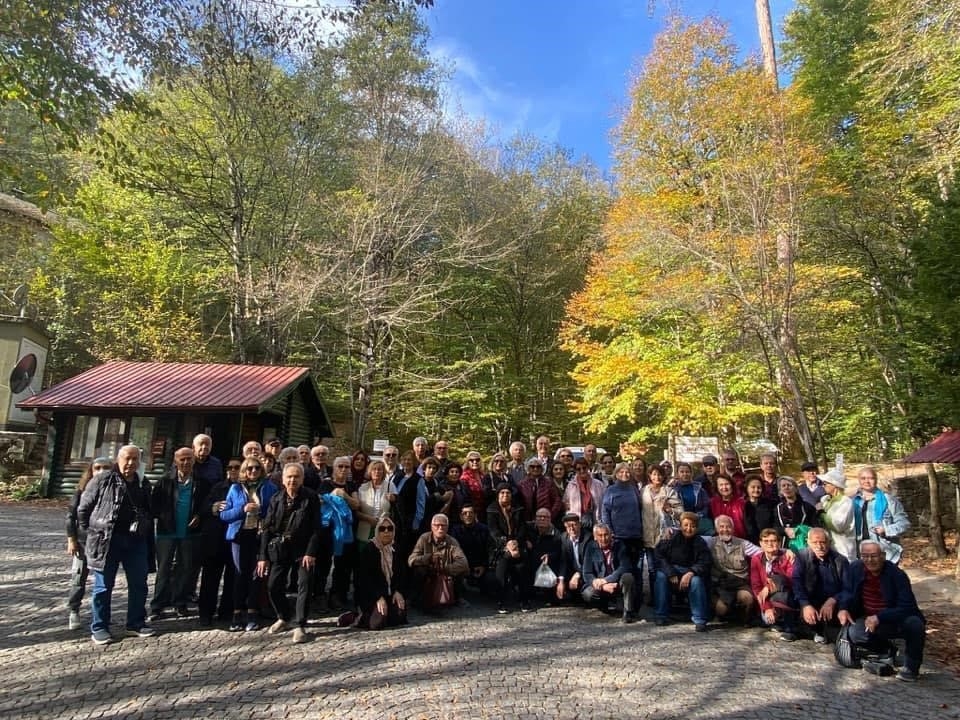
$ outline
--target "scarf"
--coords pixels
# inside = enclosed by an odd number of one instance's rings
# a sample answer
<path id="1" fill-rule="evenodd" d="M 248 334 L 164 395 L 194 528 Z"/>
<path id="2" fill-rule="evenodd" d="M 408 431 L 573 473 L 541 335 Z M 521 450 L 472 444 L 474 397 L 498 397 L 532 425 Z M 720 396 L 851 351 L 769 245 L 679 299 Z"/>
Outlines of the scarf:
<path id="1" fill-rule="evenodd" d="M 579 489 L 581 502 L 581 514 L 589 512 L 593 513 L 593 497 L 590 491 L 590 485 L 589 480 L 587 483 L 581 482 L 577 480 Z"/>
<path id="2" fill-rule="evenodd" d="M 379 537 L 380 533 L 376 533 L 372 541 L 373 545 L 379 550 L 380 554 L 381 570 L 383 573 L 387 584 L 388 592 L 388 597 L 392 595 L 391 583 L 394 554 L 393 542 L 386 544 L 381 541 Z"/>
<path id="3" fill-rule="evenodd" d="M 878 526 L 882 526 L 884 514 L 887 512 L 888 502 L 885 493 L 879 489 L 875 489 L 873 500 L 867 501 L 858 493 L 854 498 L 856 535 L 859 539 L 863 537 L 862 518 L 863 516 L 862 507 L 864 503 L 868 502 L 872 503 L 871 508 L 871 518 L 870 529 Z"/>

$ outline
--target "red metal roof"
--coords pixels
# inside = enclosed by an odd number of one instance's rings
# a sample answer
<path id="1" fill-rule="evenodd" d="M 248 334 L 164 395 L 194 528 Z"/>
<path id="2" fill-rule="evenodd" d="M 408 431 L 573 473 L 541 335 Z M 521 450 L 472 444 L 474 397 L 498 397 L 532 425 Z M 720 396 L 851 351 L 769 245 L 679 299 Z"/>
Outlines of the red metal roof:
<path id="1" fill-rule="evenodd" d="M 960 430 L 948 430 L 943 432 L 936 438 L 904 459 L 904 463 L 955 463 L 960 462 Z"/>
<path id="2" fill-rule="evenodd" d="M 22 409 L 57 410 L 83 410 L 120 409 L 168 410 L 181 409 L 219 411 L 257 411 L 309 375 L 309 369 L 303 367 L 113 361 L 90 369 L 17 404 Z"/>

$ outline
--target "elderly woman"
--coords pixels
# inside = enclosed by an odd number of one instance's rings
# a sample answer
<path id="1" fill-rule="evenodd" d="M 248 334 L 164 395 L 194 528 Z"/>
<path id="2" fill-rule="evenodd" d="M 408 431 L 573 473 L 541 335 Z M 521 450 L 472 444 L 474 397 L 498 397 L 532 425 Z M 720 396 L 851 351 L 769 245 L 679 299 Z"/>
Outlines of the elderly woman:
<path id="1" fill-rule="evenodd" d="M 379 631 L 385 627 L 407 624 L 406 601 L 399 589 L 403 584 L 404 558 L 395 557 L 394 539 L 396 534 L 396 526 L 389 517 L 381 517 L 375 525 L 375 535 L 361 550 L 357 562 L 355 595 L 356 603 L 360 610 L 360 616 L 356 626 Z"/>
<path id="2" fill-rule="evenodd" d="M 710 499 L 710 516 L 716 518 L 721 515 L 728 516 L 732 520 L 734 528 L 733 534 L 737 537 L 746 538 L 746 527 L 744 517 L 744 511 L 745 500 L 736 494 L 734 484 L 731 478 L 725 475 L 719 475 L 716 479 L 716 492 Z"/>
<path id="3" fill-rule="evenodd" d="M 744 538 L 758 544 L 761 530 L 775 526 L 775 516 L 776 504 L 768 500 L 764 495 L 764 487 L 763 480 L 757 475 L 751 475 L 745 480 L 744 522 L 746 530 Z"/>
<path id="4" fill-rule="evenodd" d="M 819 527 L 820 523 L 816 509 L 800 497 L 796 481 L 792 478 L 785 476 L 779 478 L 779 487 L 781 500 L 776 507 L 775 517 L 776 521 L 776 528 L 782 539 L 785 546 L 790 545 L 792 541 L 798 538 L 798 527 L 803 526 L 808 529 L 812 527 Z M 793 549 L 798 550 L 805 548 L 805 538 L 799 539 L 800 546 Z"/>
<path id="5" fill-rule="evenodd" d="M 483 508 L 489 507 L 492 503 L 496 502 L 497 496 L 497 487 L 502 484 L 506 484 L 510 486 L 512 491 L 515 492 L 512 480 L 508 471 L 508 461 L 506 456 L 501 453 L 495 453 L 491 459 L 489 465 L 489 470 L 484 476 L 482 481 L 485 494 Z"/>
<path id="6" fill-rule="evenodd" d="M 822 483 L 826 494 L 822 501 L 823 512 L 821 518 L 824 528 L 829 532 L 831 545 L 836 552 L 845 557 L 851 562 L 857 558 L 857 545 L 855 531 L 855 513 L 853 501 L 845 495 L 846 482 L 843 473 L 835 468 L 824 475 L 818 476 Z"/>
<path id="7" fill-rule="evenodd" d="M 226 537 L 230 544 L 234 569 L 233 605 L 234 609 L 229 631 L 254 631 L 259 629 L 256 619 L 262 580 L 259 576 L 255 577 L 259 539 L 260 523 L 277 488 L 263 477 L 263 464 L 254 455 L 244 460 L 240 468 L 240 481 L 231 485 L 219 515 L 220 519 L 227 524 Z M 247 611 L 244 617 L 243 607 Z"/>
<path id="8" fill-rule="evenodd" d="M 357 523 L 355 534 L 356 542 L 363 544 L 374 538 L 376 525 L 379 517 L 390 514 L 391 506 L 397 499 L 397 489 L 391 481 L 386 480 L 386 467 L 384 461 L 376 460 L 369 464 L 367 471 L 368 480 L 359 487 L 353 497 L 359 505 L 354 512 L 354 516 Z"/>
<path id="9" fill-rule="evenodd" d="M 649 584 L 648 604 L 652 606 L 654 602 L 654 590 L 656 578 L 656 564 L 654 554 L 654 549 L 659 541 L 669 535 L 670 531 L 678 526 L 680 516 L 683 510 L 681 501 L 675 489 L 666 484 L 662 468 L 658 465 L 651 465 L 647 472 L 648 483 L 644 484 L 640 492 L 643 522 L 643 548 L 642 563 L 646 565 Z M 642 575 L 638 582 L 642 585 Z"/>
<path id="10" fill-rule="evenodd" d="M 513 494 L 509 484 L 503 483 L 497 487 L 497 500 L 487 508 L 487 526 L 493 541 L 491 564 L 494 568 L 498 603 L 498 614 L 508 613 L 507 605 L 513 588 L 517 587 L 522 609 L 529 608 L 528 587 L 527 579 L 529 574 L 526 562 L 525 545 L 519 541 L 524 530 L 523 511 L 513 505 Z"/>
<path id="11" fill-rule="evenodd" d="M 605 489 L 603 482 L 592 476 L 587 461 L 580 457 L 574 463 L 574 478 L 567 486 L 563 496 L 565 512 L 577 514 L 580 518 L 582 528 L 591 530 L 600 513 Z"/>
<path id="12" fill-rule="evenodd" d="M 486 499 L 483 481 L 483 474 L 484 470 L 481 455 L 476 451 L 471 451 L 466 455 L 465 463 L 460 476 L 460 483 L 468 496 L 469 502 L 476 508 L 484 508 Z"/>
<path id="13" fill-rule="evenodd" d="M 762 624 L 775 630 L 778 623 L 782 628 L 780 639 L 789 642 L 795 641 L 796 637 L 794 630 L 797 619 L 796 604 L 793 597 L 792 584 L 794 554 L 780 547 L 780 536 L 774 528 L 767 528 L 760 532 L 760 545 L 762 552 L 752 557 L 750 576 L 751 588 L 760 610 Z"/>
<path id="14" fill-rule="evenodd" d="M 604 454 L 600 460 L 600 473 L 599 478 L 606 486 L 610 486 L 615 480 L 614 475 L 614 471 L 616 467 L 616 461 L 613 455 L 609 454 Z"/>
<path id="15" fill-rule="evenodd" d="M 716 536 L 706 539 L 712 555 L 711 578 L 711 589 L 714 609 L 717 618 L 725 618 L 733 612 L 737 606 L 742 610 L 738 619 L 743 625 L 750 625 L 754 604 L 754 599 L 750 582 L 751 558 L 761 552 L 759 547 L 735 535 L 733 518 L 720 513 L 714 520 Z"/>

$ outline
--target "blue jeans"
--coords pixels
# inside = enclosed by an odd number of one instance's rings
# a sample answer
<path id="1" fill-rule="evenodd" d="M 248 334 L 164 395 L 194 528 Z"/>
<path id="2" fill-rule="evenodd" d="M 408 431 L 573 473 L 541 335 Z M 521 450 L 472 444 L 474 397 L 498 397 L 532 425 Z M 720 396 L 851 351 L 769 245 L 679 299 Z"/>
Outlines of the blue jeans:
<path id="1" fill-rule="evenodd" d="M 694 624 L 706 624 L 709 620 L 710 615 L 709 602 L 709 592 L 706 581 L 698 575 L 694 575 L 687 590 L 691 612 L 691 618 Z M 656 618 L 667 620 L 670 614 L 671 600 L 674 588 L 671 584 L 669 578 L 662 570 L 657 570 L 655 586 Z M 690 568 L 674 567 L 678 576 L 682 576 Z"/>
<path id="2" fill-rule="evenodd" d="M 137 630 L 145 625 L 146 611 L 148 557 L 146 540 L 139 536 L 126 533 L 113 533 L 103 571 L 94 571 L 94 582 L 91 599 L 92 615 L 91 632 L 110 629 L 112 593 L 119 565 L 123 565 L 128 587 L 126 628 Z"/>

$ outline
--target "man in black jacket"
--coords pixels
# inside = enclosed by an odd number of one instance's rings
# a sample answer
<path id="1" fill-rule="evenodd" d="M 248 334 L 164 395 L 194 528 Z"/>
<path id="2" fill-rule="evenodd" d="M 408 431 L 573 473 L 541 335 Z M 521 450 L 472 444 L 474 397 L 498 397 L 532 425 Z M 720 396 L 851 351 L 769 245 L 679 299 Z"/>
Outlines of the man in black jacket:
<path id="1" fill-rule="evenodd" d="M 697 534 L 699 517 L 696 513 L 684 512 L 680 519 L 680 532 L 660 541 L 654 550 L 658 569 L 655 586 L 656 614 L 656 625 L 661 626 L 669 624 L 669 615 L 672 593 L 688 593 L 692 618 L 697 632 L 705 632 L 711 612 L 709 605 L 709 584 L 712 562 L 712 556 L 704 539 Z"/>
<path id="2" fill-rule="evenodd" d="M 262 577 L 268 575 L 268 591 L 272 605 L 279 618 L 268 630 L 273 634 L 289 630 L 291 615 L 286 595 L 287 578 L 292 567 L 297 567 L 298 575 L 295 625 L 293 633 L 293 643 L 307 642 L 306 626 L 312 576 L 319 548 L 320 498 L 315 492 L 303 486 L 303 467 L 298 461 L 284 465 L 282 473 L 283 491 L 275 493 L 271 499 L 263 525 L 257 573 Z"/>
<path id="3" fill-rule="evenodd" d="M 150 637 L 156 633 L 146 622 L 147 573 L 153 538 L 149 481 L 140 479 L 137 473 L 141 451 L 135 446 L 124 446 L 119 451 L 116 464 L 110 471 L 97 474 L 87 485 L 80 499 L 77 514 L 80 531 L 86 533 L 86 550 L 88 565 L 95 573 L 92 602 L 91 638 L 95 644 L 104 645 L 113 641 L 110 631 L 112 591 L 119 566 L 123 564 L 128 586 L 126 634 L 137 637 Z"/>
<path id="4" fill-rule="evenodd" d="M 838 626 L 838 597 L 842 590 L 849 567 L 849 561 L 830 547 L 828 533 L 822 528 L 811 528 L 807 536 L 807 547 L 798 553 L 794 562 L 792 576 L 792 587 L 804 624 L 813 630 L 815 643 L 827 643 L 826 629 L 828 625 Z"/>
<path id="5" fill-rule="evenodd" d="M 211 487 L 206 481 L 196 478 L 194 472 L 194 450 L 189 447 L 181 447 L 174 454 L 174 468 L 153 488 L 151 507 L 156 517 L 156 539 L 157 572 L 153 597 L 151 603 L 151 619 L 158 619 L 166 607 L 173 606 L 179 616 L 184 617 L 188 614 L 187 604 L 196 587 L 194 569 L 201 527 L 201 504 L 207 496 Z"/>
<path id="6" fill-rule="evenodd" d="M 591 532 L 582 528 L 579 515 L 575 513 L 566 513 L 562 519 L 565 531 L 561 541 L 561 558 L 562 572 L 557 588 L 557 597 L 561 600 L 575 601 L 581 599 L 582 583 L 582 570 L 587 544 L 593 540 Z"/>

